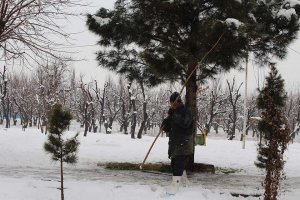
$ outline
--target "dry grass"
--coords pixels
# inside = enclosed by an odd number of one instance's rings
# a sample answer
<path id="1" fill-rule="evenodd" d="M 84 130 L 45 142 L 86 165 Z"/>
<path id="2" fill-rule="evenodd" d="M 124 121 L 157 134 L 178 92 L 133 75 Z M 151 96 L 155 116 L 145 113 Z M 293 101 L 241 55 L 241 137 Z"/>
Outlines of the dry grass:
<path id="1" fill-rule="evenodd" d="M 110 162 L 108 163 L 99 163 L 98 166 L 103 166 L 107 169 L 114 170 L 140 170 L 139 165 L 140 167 L 140 164 L 132 163 L 125 162 L 125 163 Z M 169 164 L 161 163 L 149 163 L 143 165 L 143 170 L 152 171 L 154 171 L 166 173 L 171 173 L 171 167 Z M 199 163 L 195 163 L 194 166 L 194 172 L 213 173 L 215 173 L 215 167 L 212 165 Z"/>

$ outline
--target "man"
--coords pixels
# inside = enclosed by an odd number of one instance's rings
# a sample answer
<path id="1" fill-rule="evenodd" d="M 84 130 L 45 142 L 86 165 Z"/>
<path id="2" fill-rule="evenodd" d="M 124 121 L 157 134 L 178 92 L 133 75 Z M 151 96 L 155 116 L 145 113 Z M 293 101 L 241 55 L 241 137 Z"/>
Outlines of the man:
<path id="1" fill-rule="evenodd" d="M 168 155 L 171 160 L 171 166 L 173 175 L 171 184 L 167 191 L 168 194 L 176 194 L 182 181 L 185 185 L 187 181 L 185 168 L 185 164 L 189 155 L 193 154 L 193 136 L 192 132 L 193 118 L 190 113 L 185 107 L 182 101 L 178 92 L 174 92 L 170 97 L 171 108 L 169 109 L 167 118 L 163 120 L 162 127 L 164 131 L 169 133 L 169 144 Z"/>

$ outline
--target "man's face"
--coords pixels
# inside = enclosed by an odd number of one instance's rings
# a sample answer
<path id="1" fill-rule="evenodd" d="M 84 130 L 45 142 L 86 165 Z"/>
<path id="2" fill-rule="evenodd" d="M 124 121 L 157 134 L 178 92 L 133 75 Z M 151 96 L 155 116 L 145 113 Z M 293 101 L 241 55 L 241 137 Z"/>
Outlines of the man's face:
<path id="1" fill-rule="evenodd" d="M 171 106 L 172 109 L 176 109 L 178 105 L 178 101 L 173 101 L 175 102 L 170 102 Z"/>

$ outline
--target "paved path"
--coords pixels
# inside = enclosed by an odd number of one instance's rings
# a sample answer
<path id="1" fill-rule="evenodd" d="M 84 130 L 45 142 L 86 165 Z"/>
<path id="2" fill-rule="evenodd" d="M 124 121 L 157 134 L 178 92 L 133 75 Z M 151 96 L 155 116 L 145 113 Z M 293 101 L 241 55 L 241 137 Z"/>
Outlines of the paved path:
<path id="1" fill-rule="evenodd" d="M 160 174 L 148 173 L 140 171 L 112 170 L 105 169 L 101 167 L 93 166 L 88 169 L 78 168 L 75 166 L 65 166 L 65 179 L 82 180 L 115 182 L 126 183 L 137 182 L 144 185 L 154 185 L 167 186 L 170 182 L 171 178 L 171 174 Z M 199 185 L 204 188 L 214 190 L 212 189 L 225 190 L 233 193 L 244 194 L 246 190 L 249 195 L 260 194 L 261 196 L 262 192 L 261 184 L 264 177 L 260 176 L 256 176 L 233 174 L 222 174 L 198 173 L 188 174 L 191 185 Z M 25 167 L 12 167 L 0 166 L 0 176 L 16 178 L 25 177 L 29 177 L 45 181 L 59 181 L 59 168 L 55 166 L 51 168 Z M 289 191 L 300 187 L 300 177 L 294 177 L 292 178 L 287 178 L 283 184 L 283 191 Z"/>

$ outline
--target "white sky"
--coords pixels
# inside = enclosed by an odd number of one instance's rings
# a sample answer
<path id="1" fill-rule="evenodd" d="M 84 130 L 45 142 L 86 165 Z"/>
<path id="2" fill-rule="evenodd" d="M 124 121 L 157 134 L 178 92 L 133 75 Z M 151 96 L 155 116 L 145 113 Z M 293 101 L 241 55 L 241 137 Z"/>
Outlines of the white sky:
<path id="1" fill-rule="evenodd" d="M 105 69 L 99 67 L 96 58 L 96 53 L 100 46 L 96 44 L 98 40 L 98 36 L 89 31 L 86 25 L 86 18 L 85 14 L 89 13 L 90 14 L 94 14 L 99 8 L 104 7 L 109 8 L 113 8 L 114 0 L 85 0 L 80 2 L 89 6 L 79 7 L 74 10 L 77 13 L 82 15 L 78 17 L 72 17 L 68 23 L 64 28 L 67 33 L 77 33 L 72 36 L 72 43 L 75 45 L 69 50 L 78 52 L 71 55 L 76 59 L 84 59 L 81 61 L 76 61 L 72 64 L 76 70 L 77 74 L 84 74 L 84 80 L 87 81 L 97 80 L 100 85 L 104 84 L 104 83 L 109 75 L 115 76 L 115 74 Z"/>
<path id="2" fill-rule="evenodd" d="M 83 0 L 82 3 L 86 3 L 90 5 L 88 6 L 75 8 L 75 13 L 82 14 L 81 16 L 71 18 L 64 28 L 65 31 L 69 33 L 77 33 L 72 35 L 72 41 L 73 46 L 67 50 L 77 52 L 72 54 L 73 57 L 77 59 L 85 59 L 82 61 L 77 61 L 73 63 L 73 66 L 76 70 L 77 74 L 84 74 L 84 80 L 87 81 L 97 80 L 101 87 L 107 79 L 108 76 L 117 77 L 115 73 L 109 71 L 98 66 L 95 53 L 100 48 L 96 44 L 99 37 L 90 32 L 85 24 L 86 22 L 86 18 L 84 14 L 89 13 L 94 14 L 100 7 L 113 8 L 113 4 L 116 0 Z M 285 60 L 278 63 L 279 70 L 285 80 L 287 90 L 296 90 L 300 83 L 299 79 L 300 69 L 298 66 L 300 51 L 300 40 L 298 39 L 290 46 L 288 54 Z M 261 86 L 264 79 L 264 75 L 268 75 L 267 68 L 261 68 L 252 65 L 251 60 L 248 67 L 249 71 L 249 75 L 248 88 L 250 92 L 255 90 L 258 86 L 257 82 L 259 81 Z M 239 85 L 244 79 L 244 73 L 234 71 L 222 77 L 225 81 L 228 77 L 230 81 L 235 74 L 236 80 Z"/>

